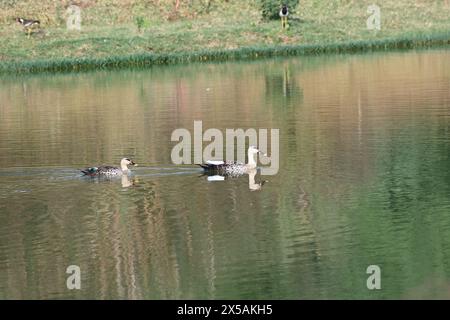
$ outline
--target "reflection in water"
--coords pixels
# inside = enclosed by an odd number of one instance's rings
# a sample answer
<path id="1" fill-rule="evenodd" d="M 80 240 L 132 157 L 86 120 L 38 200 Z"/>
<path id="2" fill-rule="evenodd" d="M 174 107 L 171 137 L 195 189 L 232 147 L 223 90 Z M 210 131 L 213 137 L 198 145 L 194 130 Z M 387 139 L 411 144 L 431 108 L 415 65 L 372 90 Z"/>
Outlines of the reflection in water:
<path id="1" fill-rule="evenodd" d="M 252 192 L 253 191 L 261 190 L 262 185 L 267 181 L 255 182 L 255 177 L 257 173 L 257 171 L 255 168 L 247 173 L 248 175 L 248 180 L 249 188 Z"/>
<path id="2" fill-rule="evenodd" d="M 241 175 L 228 176 L 213 174 L 215 175 L 208 175 L 207 180 L 211 182 L 224 181 L 228 178 L 231 179 L 236 179 L 240 177 L 243 177 L 248 176 L 248 184 L 249 190 L 253 191 L 257 191 L 262 189 L 260 188 L 268 181 L 262 180 L 259 182 L 255 182 L 255 177 L 258 171 L 256 168 L 254 168 Z"/>
<path id="3" fill-rule="evenodd" d="M 448 297 L 450 254 L 450 204 L 448 196 L 450 192 L 450 66 L 449 51 L 434 51 L 284 59 L 250 62 L 181 66 L 133 71 L 11 77 L 0 80 L 0 298 L 96 298 L 101 299 L 228 298 L 355 298 Z M 191 127 L 193 120 L 202 120 L 205 126 L 222 130 L 229 128 L 280 128 L 280 169 L 277 175 L 258 177 L 258 173 L 208 184 L 197 169 L 179 168 L 171 164 L 171 134 L 174 129 Z M 76 169 L 87 163 L 114 163 L 125 154 L 132 155 L 144 168 L 137 168 L 132 176 L 109 181 L 82 179 Z M 380 265 L 385 286 L 377 292 L 367 290 L 365 270 L 372 264 Z M 82 290 L 67 291 L 65 268 L 73 264 L 81 266 Z"/>
<path id="4" fill-rule="evenodd" d="M 267 99 L 271 99 L 275 102 L 284 106 L 293 100 L 297 103 L 301 102 L 303 98 L 303 91 L 300 82 L 296 78 L 291 75 L 291 70 L 294 66 L 290 63 L 286 62 L 284 63 L 280 63 L 280 68 L 268 71 L 265 77 L 266 95 Z"/>
<path id="5" fill-rule="evenodd" d="M 290 75 L 289 68 L 288 64 L 285 64 L 284 67 L 283 86 L 283 94 L 286 98 L 287 97 L 291 95 L 291 80 Z"/>
<path id="6" fill-rule="evenodd" d="M 82 176 L 82 179 L 88 182 L 99 183 L 107 183 L 116 184 L 120 183 L 122 187 L 123 188 L 127 188 L 136 185 L 136 183 L 137 179 L 133 176 L 128 175 L 126 174 L 122 174 L 124 175 L 116 176 Z"/>
<path id="7" fill-rule="evenodd" d="M 121 178 L 121 183 L 123 188 L 127 188 L 133 186 L 134 184 L 134 180 L 129 178 L 129 176 L 127 175 L 122 175 Z"/>

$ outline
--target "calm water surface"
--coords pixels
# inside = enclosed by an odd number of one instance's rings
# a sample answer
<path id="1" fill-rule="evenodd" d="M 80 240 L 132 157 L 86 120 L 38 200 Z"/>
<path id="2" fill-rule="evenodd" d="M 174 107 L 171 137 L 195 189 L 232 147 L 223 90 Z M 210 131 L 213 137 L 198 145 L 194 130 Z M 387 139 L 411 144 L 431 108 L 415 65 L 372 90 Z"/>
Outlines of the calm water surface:
<path id="1" fill-rule="evenodd" d="M 0 78 L 0 299 L 80 298 L 112 299 L 313 298 L 373 299 L 378 298 L 450 298 L 450 50 L 345 56 L 303 57 L 283 60 L 167 67 L 144 70 L 63 75 Z M 280 128 L 280 169 L 276 176 L 255 176 L 255 183 L 265 182 L 259 191 L 251 191 L 248 176 L 209 183 L 195 166 L 176 166 L 171 163 L 171 132 L 177 128 L 193 129 L 193 120 L 203 120 L 203 128 Z M 116 164 L 124 156 L 131 157 L 140 164 L 129 179 L 96 180 L 79 177 L 78 169 L 89 165 Z M 66 285 L 66 267 L 77 264 L 81 269 L 81 290 L 67 290 Z M 379 265 L 382 273 L 381 290 L 369 291 L 366 286 L 368 265 Z"/>

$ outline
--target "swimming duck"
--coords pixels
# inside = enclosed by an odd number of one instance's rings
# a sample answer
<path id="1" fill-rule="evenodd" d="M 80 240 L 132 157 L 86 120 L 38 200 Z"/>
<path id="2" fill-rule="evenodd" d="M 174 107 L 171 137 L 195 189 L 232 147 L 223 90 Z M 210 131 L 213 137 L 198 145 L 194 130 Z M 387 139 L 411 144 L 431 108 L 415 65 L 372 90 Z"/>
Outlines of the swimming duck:
<path id="1" fill-rule="evenodd" d="M 118 167 L 108 166 L 90 167 L 80 171 L 87 176 L 119 176 L 128 174 L 130 171 L 127 166 L 131 165 L 135 166 L 138 165 L 131 160 L 127 158 L 123 158 L 120 163 L 120 168 Z"/>
<path id="2" fill-rule="evenodd" d="M 279 15 L 281 19 L 282 27 L 284 30 L 287 26 L 287 21 L 289 13 L 288 6 L 285 4 L 283 4 L 280 10 Z"/>
<path id="3" fill-rule="evenodd" d="M 239 163 L 235 161 L 226 161 L 228 162 L 220 161 L 208 161 L 204 164 L 199 164 L 204 170 L 206 172 L 210 174 L 215 174 L 225 176 L 237 176 L 245 174 L 254 169 L 256 169 L 257 165 L 255 158 L 255 155 L 262 152 L 258 150 L 255 146 L 250 146 L 248 149 L 248 164 Z"/>

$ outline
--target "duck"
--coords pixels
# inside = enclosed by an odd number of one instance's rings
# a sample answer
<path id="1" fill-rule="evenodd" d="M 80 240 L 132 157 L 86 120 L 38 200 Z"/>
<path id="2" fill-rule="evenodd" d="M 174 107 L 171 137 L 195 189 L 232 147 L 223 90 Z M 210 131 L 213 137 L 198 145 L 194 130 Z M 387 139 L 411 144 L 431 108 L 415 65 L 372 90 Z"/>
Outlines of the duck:
<path id="1" fill-rule="evenodd" d="M 89 167 L 80 171 L 86 176 L 96 177 L 97 176 L 108 176 L 106 177 L 114 176 L 118 176 L 127 175 L 130 171 L 128 167 L 129 165 L 138 166 L 135 162 L 128 158 L 123 158 L 120 162 L 120 167 L 108 166 Z"/>
<path id="2" fill-rule="evenodd" d="M 282 27 L 284 30 L 287 26 L 287 21 L 289 13 L 288 6 L 285 4 L 283 4 L 280 10 L 279 15 L 281 19 Z"/>
<path id="3" fill-rule="evenodd" d="M 30 37 L 32 29 L 35 27 L 39 27 L 40 25 L 40 20 L 28 19 L 18 17 L 14 20 L 19 23 L 24 27 L 25 31 L 28 35 L 28 39 Z"/>
<path id="4" fill-rule="evenodd" d="M 241 163 L 234 161 L 216 161 L 210 160 L 203 164 L 198 164 L 206 173 L 211 174 L 223 176 L 238 176 L 246 174 L 252 170 L 256 169 L 257 165 L 255 157 L 258 153 L 264 154 L 254 146 L 250 146 L 247 151 L 248 157 L 248 163 L 246 164 Z"/>

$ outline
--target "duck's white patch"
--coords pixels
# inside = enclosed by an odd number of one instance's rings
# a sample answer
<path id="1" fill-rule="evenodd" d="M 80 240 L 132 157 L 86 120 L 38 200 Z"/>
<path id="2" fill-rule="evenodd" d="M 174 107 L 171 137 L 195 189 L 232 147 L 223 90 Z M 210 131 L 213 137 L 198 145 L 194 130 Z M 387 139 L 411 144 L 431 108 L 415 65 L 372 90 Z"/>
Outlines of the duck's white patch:
<path id="1" fill-rule="evenodd" d="M 207 179 L 209 181 L 224 181 L 225 179 L 225 177 L 220 175 L 216 175 L 212 176 L 208 176 Z"/>
<path id="2" fill-rule="evenodd" d="M 210 160 L 206 161 L 207 164 L 214 165 L 223 165 L 224 163 L 224 161 L 214 160 Z"/>

